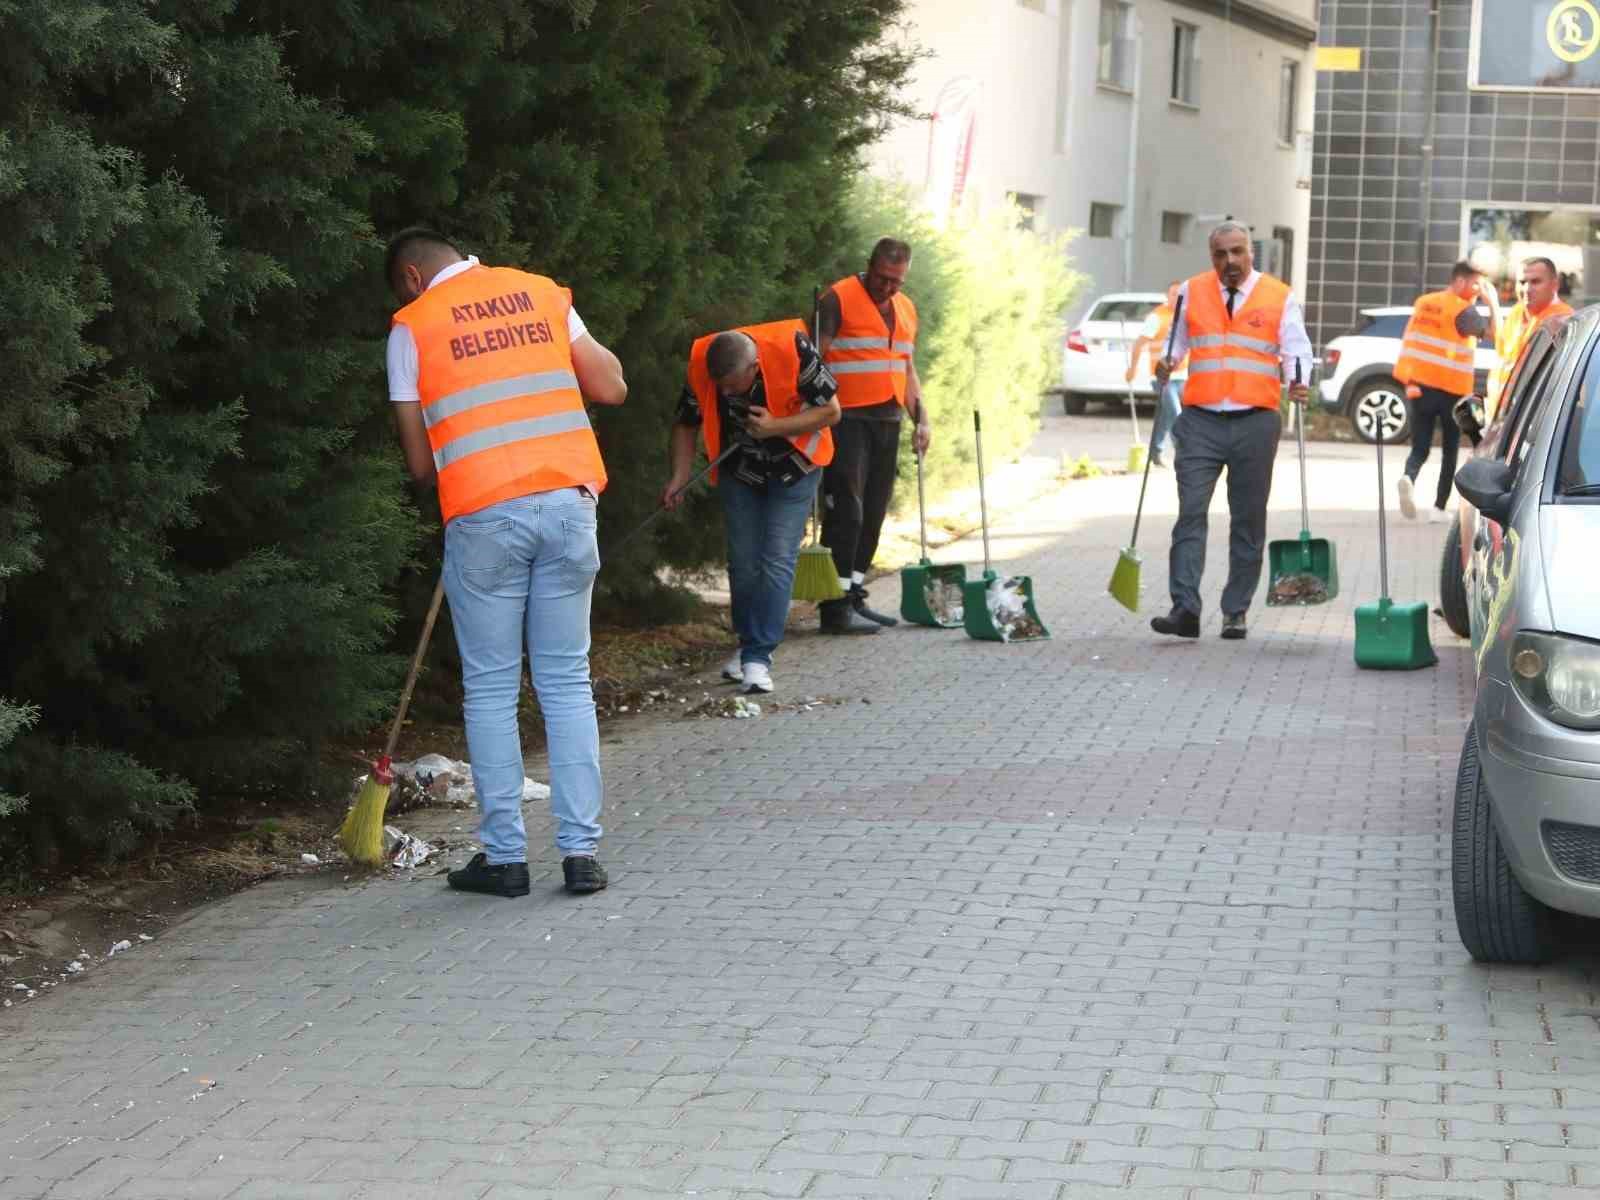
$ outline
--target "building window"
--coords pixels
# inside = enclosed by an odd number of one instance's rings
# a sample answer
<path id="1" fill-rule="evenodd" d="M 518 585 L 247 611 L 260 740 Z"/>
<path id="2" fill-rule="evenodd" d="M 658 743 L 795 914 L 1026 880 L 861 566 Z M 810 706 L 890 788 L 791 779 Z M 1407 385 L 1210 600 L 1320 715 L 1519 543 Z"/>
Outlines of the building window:
<path id="1" fill-rule="evenodd" d="M 1089 236 L 1097 238 L 1111 238 L 1116 236 L 1120 206 L 1101 203 L 1091 203 L 1089 227 Z"/>
<path id="2" fill-rule="evenodd" d="M 1161 242 L 1172 244 L 1180 244 L 1185 240 L 1192 218 L 1190 214 L 1164 210 L 1161 217 Z"/>
<path id="3" fill-rule="evenodd" d="M 1099 44 L 1097 80 L 1100 84 L 1131 91 L 1133 85 L 1134 48 L 1132 32 L 1133 20 L 1133 5 L 1127 0 L 1101 0 L 1099 24 Z"/>
<path id="4" fill-rule="evenodd" d="M 1299 80 L 1299 63 L 1285 59 L 1281 64 L 1277 133 L 1279 145 L 1292 148 L 1295 144 L 1297 129 L 1297 104 Z"/>
<path id="5" fill-rule="evenodd" d="M 1172 101 L 1191 106 L 1196 106 L 1198 65 L 1197 55 L 1198 27 L 1181 22 L 1174 22 L 1174 30 L 1170 97 Z"/>
<path id="6" fill-rule="evenodd" d="M 1293 267 L 1295 248 L 1295 234 L 1292 227 L 1276 226 L 1273 229 L 1273 239 L 1279 244 L 1281 257 L 1277 274 L 1284 283 L 1293 285 Z"/>
<path id="7" fill-rule="evenodd" d="M 1019 227 L 1026 230 L 1035 230 L 1038 226 L 1038 220 L 1044 205 L 1044 197 L 1040 195 L 1015 192 L 1007 192 L 1008 201 L 1015 205 L 1019 211 Z"/>

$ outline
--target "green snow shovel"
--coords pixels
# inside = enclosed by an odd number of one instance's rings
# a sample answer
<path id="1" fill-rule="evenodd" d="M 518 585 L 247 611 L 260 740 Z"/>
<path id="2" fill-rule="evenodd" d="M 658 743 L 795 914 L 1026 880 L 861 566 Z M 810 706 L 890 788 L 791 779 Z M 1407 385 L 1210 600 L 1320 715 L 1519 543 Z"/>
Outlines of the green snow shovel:
<path id="1" fill-rule="evenodd" d="M 962 626 L 963 588 L 965 584 L 965 567 L 960 564 L 933 565 L 927 556 L 923 455 L 918 451 L 916 461 L 921 555 L 918 564 L 901 568 L 902 596 L 900 610 L 902 618 L 909 623 L 928 627 L 949 628 Z"/>
<path id="2" fill-rule="evenodd" d="M 1305 455 L 1304 404 L 1296 404 L 1296 426 L 1300 474 L 1302 521 L 1299 539 L 1277 539 L 1268 544 L 1269 586 L 1266 601 L 1267 606 L 1314 605 L 1325 603 L 1338 595 L 1339 584 L 1335 546 L 1327 539 L 1312 537 L 1309 530 L 1309 513 Z M 1299 365 L 1297 360 L 1294 383 L 1299 384 Z"/>
<path id="3" fill-rule="evenodd" d="M 963 604 L 963 624 L 969 637 L 979 640 L 1010 642 L 1049 639 L 1049 634 L 1035 608 L 1031 578 L 1027 576 L 998 577 L 991 565 L 987 518 L 980 415 L 975 408 L 974 421 L 984 556 L 984 570 L 981 579 L 965 581 L 962 588 Z"/>
<path id="4" fill-rule="evenodd" d="M 1376 439 L 1378 460 L 1380 564 L 1381 595 L 1377 603 L 1357 606 L 1355 610 L 1355 634 L 1354 657 L 1357 666 L 1365 669 L 1412 670 L 1435 665 L 1437 661 L 1429 636 L 1429 609 L 1426 602 L 1395 604 L 1389 596 L 1383 463 L 1386 423 L 1380 412 Z"/>

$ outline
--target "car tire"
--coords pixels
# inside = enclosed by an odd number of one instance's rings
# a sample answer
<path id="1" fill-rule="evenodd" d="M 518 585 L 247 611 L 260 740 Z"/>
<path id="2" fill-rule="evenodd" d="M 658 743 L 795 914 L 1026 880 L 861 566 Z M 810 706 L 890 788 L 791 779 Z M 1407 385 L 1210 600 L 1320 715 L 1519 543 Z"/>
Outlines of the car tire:
<path id="1" fill-rule="evenodd" d="M 1389 429 L 1385 440 L 1387 444 L 1403 443 L 1409 439 L 1409 413 L 1405 404 L 1403 387 L 1390 378 L 1385 377 L 1369 381 L 1357 388 L 1349 404 L 1348 415 L 1358 437 L 1369 446 L 1377 441 L 1377 413 L 1387 413 Z M 1391 423 L 1396 420 L 1400 422 L 1397 430 Z"/>
<path id="2" fill-rule="evenodd" d="M 1528 894 L 1512 871 L 1495 826 L 1491 800 L 1481 775 L 1476 724 L 1469 727 L 1458 766 L 1453 833 L 1452 887 L 1455 914 L 1460 939 L 1471 956 L 1478 962 L 1536 964 L 1552 958 L 1557 947 L 1554 912 Z"/>
<path id="3" fill-rule="evenodd" d="M 1063 412 L 1068 416 L 1081 416 L 1086 412 L 1087 400 L 1084 395 L 1070 391 L 1063 391 L 1062 396 Z"/>
<path id="4" fill-rule="evenodd" d="M 1444 540 L 1440 566 L 1440 610 L 1447 627 L 1458 637 L 1465 638 L 1470 636 L 1470 616 L 1460 548 L 1460 525 L 1457 513 L 1451 511 L 1450 525 Z"/>

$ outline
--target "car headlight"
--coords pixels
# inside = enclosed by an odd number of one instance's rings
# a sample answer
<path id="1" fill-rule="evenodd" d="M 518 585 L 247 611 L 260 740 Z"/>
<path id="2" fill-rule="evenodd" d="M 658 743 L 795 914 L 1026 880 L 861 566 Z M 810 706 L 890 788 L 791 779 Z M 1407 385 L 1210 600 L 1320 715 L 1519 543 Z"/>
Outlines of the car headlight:
<path id="1" fill-rule="evenodd" d="M 1600 730 L 1600 644 L 1566 636 L 1522 631 L 1513 640 L 1510 655 L 1511 674 L 1514 685 L 1531 706 L 1556 723 L 1576 729 Z"/>

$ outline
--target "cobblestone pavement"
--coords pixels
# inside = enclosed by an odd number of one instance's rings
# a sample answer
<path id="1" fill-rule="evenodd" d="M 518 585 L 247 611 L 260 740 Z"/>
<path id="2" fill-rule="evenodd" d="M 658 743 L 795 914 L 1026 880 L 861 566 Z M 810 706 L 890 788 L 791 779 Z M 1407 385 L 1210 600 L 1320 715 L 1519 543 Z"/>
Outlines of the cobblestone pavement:
<path id="1" fill-rule="evenodd" d="M 1448 805 L 1471 679 L 1466 650 L 1436 623 L 1437 669 L 1405 674 L 1358 673 L 1351 664 L 1351 605 L 1377 596 L 1370 462 L 1317 458 L 1314 529 L 1338 542 L 1344 595 L 1323 609 L 1254 610 L 1248 643 L 1219 641 L 1214 611 L 1200 642 L 1158 641 L 1144 620 L 1165 605 L 1164 550 L 1174 505 L 1170 475 L 1155 475 L 1146 534 L 1147 611 L 1131 618 L 1103 594 L 1138 483 L 1129 477 L 1077 482 L 995 529 L 996 554 L 1032 574 L 1053 641 L 1004 646 L 921 628 L 835 641 L 797 632 L 777 663 L 781 697 L 838 701 L 743 721 L 640 718 L 614 726 L 607 738 L 609 892 L 577 901 L 562 895 L 553 858 L 535 863 L 535 895 L 515 902 L 449 894 L 439 878 L 266 886 L 203 910 L 175 931 L 0 1023 L 0 1197 L 317 1198 L 869 1197 L 878 1200 L 1190 1200 L 1237 1195 L 1578 1200 L 1600 1190 L 1600 1016 L 1591 946 L 1544 970 L 1480 969 L 1459 948 L 1449 907 Z M 1432 598 L 1442 527 L 1396 522 L 1393 551 L 1398 598 Z M 1293 536 L 1297 481 L 1289 453 L 1281 463 L 1271 533 Z M 1224 521 L 1214 520 L 1208 600 L 1220 592 Z"/>

